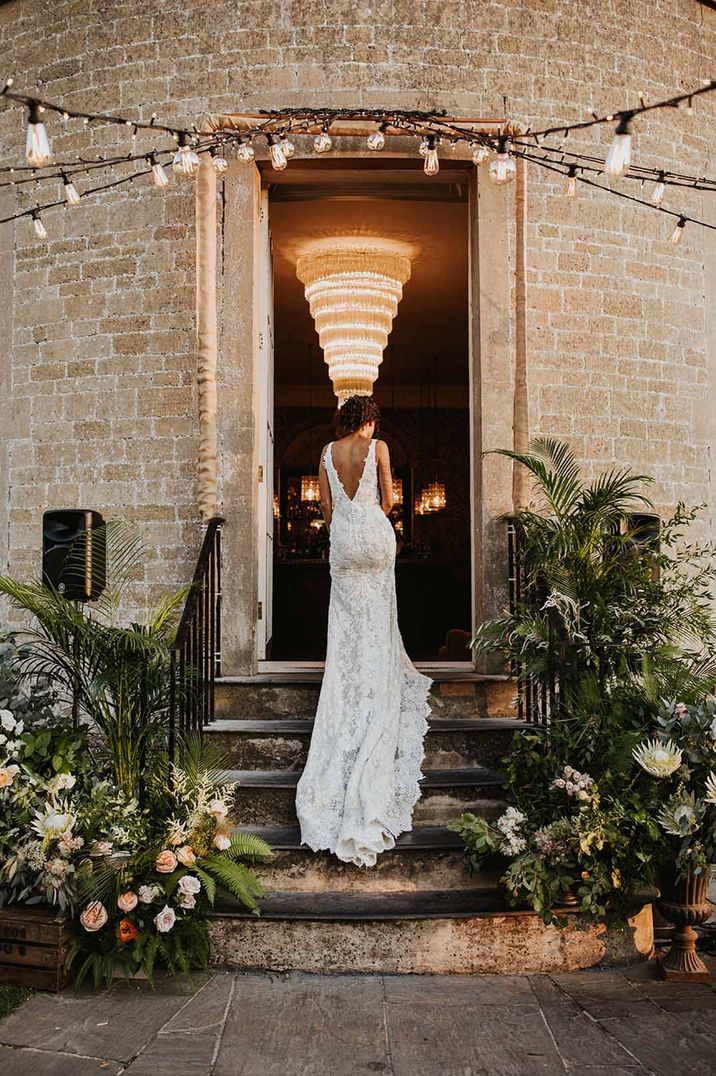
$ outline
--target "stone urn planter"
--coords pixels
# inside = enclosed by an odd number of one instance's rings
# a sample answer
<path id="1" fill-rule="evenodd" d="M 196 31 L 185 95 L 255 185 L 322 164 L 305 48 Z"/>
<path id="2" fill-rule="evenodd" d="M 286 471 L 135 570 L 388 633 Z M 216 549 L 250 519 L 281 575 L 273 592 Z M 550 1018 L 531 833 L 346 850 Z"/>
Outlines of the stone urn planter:
<path id="1" fill-rule="evenodd" d="M 665 871 L 661 879 L 661 895 L 658 901 L 658 908 L 667 921 L 675 925 L 670 951 L 658 960 L 659 975 L 666 980 L 680 982 L 709 982 L 710 973 L 696 951 L 696 934 L 694 926 L 705 922 L 713 911 L 706 897 L 711 873 L 710 867 L 700 874 L 696 875 L 690 873 L 678 879 L 675 871 Z"/>

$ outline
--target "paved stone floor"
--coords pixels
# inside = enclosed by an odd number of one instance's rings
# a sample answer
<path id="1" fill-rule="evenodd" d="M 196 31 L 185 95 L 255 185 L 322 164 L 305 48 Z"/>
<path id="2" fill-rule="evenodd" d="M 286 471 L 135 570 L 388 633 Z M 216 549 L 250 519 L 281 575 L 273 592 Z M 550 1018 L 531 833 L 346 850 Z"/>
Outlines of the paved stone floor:
<path id="1" fill-rule="evenodd" d="M 5 1076 L 86 1076 L 93 1073 L 135 1076 L 350 1076 L 363 1073 L 390 1076 L 524 1076 L 539 1074 L 698 1076 L 716 1071 L 716 961 L 712 961 L 713 985 L 678 986 L 656 982 L 651 964 L 623 971 L 593 971 L 559 975 L 499 976 L 327 976 L 219 971 L 188 984 L 160 983 L 154 993 L 141 983 L 122 984 L 105 993 L 35 994 L 0 1025 L 0 1072 Z"/>

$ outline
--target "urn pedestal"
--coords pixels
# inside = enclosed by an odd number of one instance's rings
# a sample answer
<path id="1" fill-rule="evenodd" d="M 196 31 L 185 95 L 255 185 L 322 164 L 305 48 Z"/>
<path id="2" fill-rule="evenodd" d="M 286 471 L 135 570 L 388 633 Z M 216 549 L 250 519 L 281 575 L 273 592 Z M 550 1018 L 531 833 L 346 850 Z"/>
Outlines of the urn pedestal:
<path id="1" fill-rule="evenodd" d="M 666 920 L 674 924 L 674 930 L 671 947 L 666 955 L 658 959 L 657 964 L 660 977 L 669 981 L 700 983 L 710 981 L 710 973 L 696 951 L 697 935 L 693 927 L 704 922 L 710 917 L 712 909 L 707 899 L 707 892 L 711 871 L 711 867 L 696 876 L 690 872 L 685 876 L 677 879 L 676 874 L 666 874 L 661 881 L 661 895 L 658 902 L 658 908 Z"/>

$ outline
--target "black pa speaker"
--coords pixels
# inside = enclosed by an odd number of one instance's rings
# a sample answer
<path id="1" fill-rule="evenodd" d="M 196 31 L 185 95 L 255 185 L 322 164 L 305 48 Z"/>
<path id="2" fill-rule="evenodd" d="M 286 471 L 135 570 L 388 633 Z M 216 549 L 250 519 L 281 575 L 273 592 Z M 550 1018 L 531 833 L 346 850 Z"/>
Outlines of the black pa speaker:
<path id="1" fill-rule="evenodd" d="M 100 513 L 92 510 L 67 509 L 46 511 L 43 515 L 43 560 L 42 567 L 43 583 L 70 600 L 85 601 L 96 599 L 102 592 L 106 583 L 106 544 L 104 520 Z"/>

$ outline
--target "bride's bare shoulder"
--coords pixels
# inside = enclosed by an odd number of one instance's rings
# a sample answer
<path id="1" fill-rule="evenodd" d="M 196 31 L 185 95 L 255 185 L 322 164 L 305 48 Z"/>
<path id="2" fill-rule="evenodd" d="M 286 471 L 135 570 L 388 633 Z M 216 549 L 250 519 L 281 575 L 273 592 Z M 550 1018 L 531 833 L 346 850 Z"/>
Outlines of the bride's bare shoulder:
<path id="1" fill-rule="evenodd" d="M 388 458 L 389 454 L 389 450 L 386 442 L 380 439 L 376 439 L 376 452 L 378 457 L 381 458 L 381 457 Z"/>

